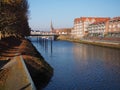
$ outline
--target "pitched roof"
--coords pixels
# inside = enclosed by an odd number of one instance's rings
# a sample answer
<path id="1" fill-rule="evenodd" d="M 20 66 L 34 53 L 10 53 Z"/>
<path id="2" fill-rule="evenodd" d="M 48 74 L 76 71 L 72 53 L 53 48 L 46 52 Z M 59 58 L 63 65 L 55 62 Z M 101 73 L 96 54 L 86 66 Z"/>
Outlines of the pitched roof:
<path id="1" fill-rule="evenodd" d="M 120 16 L 116 17 L 115 17 L 110 20 L 111 21 L 120 21 Z"/>
<path id="2" fill-rule="evenodd" d="M 110 18 L 108 17 L 82 17 L 78 18 L 75 18 L 74 21 L 75 23 L 78 22 L 82 21 L 83 22 L 88 19 L 90 21 L 95 20 L 95 22 L 100 22 L 108 20 L 110 20 Z"/>
<path id="3" fill-rule="evenodd" d="M 91 24 L 101 24 L 105 23 L 111 19 L 102 19 L 104 20 L 99 20 Z"/>

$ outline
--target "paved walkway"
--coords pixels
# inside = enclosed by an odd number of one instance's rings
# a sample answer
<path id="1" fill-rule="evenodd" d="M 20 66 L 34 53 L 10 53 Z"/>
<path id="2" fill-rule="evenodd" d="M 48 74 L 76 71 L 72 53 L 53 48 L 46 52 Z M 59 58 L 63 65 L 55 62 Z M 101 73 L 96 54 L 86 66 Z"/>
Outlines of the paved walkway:
<path id="1" fill-rule="evenodd" d="M 9 71 L 9 73 L 7 74 L 9 74 L 6 79 L 4 83 L 0 84 L 0 90 L 35 90 L 34 83 L 33 85 L 32 81 L 31 77 L 30 77 L 25 65 L 23 61 L 21 56 L 17 56 L 12 59 L 14 60 L 8 61 L 10 62 L 6 64 L 2 69 L 4 70 L 8 69 Z"/>
<path id="2" fill-rule="evenodd" d="M 113 41 L 101 40 L 91 40 L 83 39 L 83 41 L 91 42 L 95 42 L 102 43 L 111 44 L 120 45 L 120 41 Z"/>
<path id="3" fill-rule="evenodd" d="M 2 52 L 0 54 L 0 90 L 36 90 L 28 71 L 24 62 L 24 60 L 22 60 L 22 56 L 20 56 L 19 47 L 18 45 L 17 47 L 13 47 L 6 50 L 2 50 Z"/>

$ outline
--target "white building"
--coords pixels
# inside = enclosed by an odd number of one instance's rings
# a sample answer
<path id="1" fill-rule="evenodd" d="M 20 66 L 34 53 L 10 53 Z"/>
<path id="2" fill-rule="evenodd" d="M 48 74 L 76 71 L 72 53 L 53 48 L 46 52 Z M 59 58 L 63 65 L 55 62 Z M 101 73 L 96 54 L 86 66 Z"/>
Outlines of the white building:
<path id="1" fill-rule="evenodd" d="M 108 28 L 107 21 L 108 23 L 108 20 L 104 20 L 106 21 L 98 22 L 94 23 L 89 25 L 88 28 L 89 36 L 97 36 L 104 37 L 104 35 L 105 35 Z"/>
<path id="2" fill-rule="evenodd" d="M 74 29 L 72 31 L 73 35 L 72 33 L 72 37 L 77 38 L 81 38 L 87 35 L 88 33 L 88 26 L 93 23 L 100 21 L 103 21 L 109 18 L 97 17 L 79 17 L 81 18 L 76 18 L 74 21 Z"/>
<path id="3" fill-rule="evenodd" d="M 116 18 L 112 18 L 109 22 L 109 30 L 108 28 L 107 32 L 110 36 L 119 37 L 120 37 L 120 17 L 114 17 Z"/>

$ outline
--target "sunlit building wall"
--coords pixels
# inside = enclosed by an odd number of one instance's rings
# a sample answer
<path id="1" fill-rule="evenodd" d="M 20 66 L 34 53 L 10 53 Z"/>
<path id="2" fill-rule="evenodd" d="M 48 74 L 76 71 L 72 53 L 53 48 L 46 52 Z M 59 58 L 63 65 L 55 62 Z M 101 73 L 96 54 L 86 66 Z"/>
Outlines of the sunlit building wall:
<path id="1" fill-rule="evenodd" d="M 74 21 L 74 29 L 71 31 L 74 32 L 74 38 L 81 38 L 87 35 L 88 33 L 88 26 L 93 23 L 103 21 L 109 18 L 103 17 L 82 17 L 78 18 L 75 18 Z"/>
<path id="2" fill-rule="evenodd" d="M 116 37 L 120 37 L 120 17 L 116 17 L 112 18 L 109 22 L 109 30 L 108 28 L 107 32 L 109 35 L 110 36 Z"/>
<path id="3" fill-rule="evenodd" d="M 110 20 L 110 18 L 106 18 L 105 20 L 96 22 L 89 25 L 88 28 L 87 27 L 89 34 L 88 32 L 89 36 L 105 37 L 103 36 L 107 33 L 108 27 L 108 20 Z"/>

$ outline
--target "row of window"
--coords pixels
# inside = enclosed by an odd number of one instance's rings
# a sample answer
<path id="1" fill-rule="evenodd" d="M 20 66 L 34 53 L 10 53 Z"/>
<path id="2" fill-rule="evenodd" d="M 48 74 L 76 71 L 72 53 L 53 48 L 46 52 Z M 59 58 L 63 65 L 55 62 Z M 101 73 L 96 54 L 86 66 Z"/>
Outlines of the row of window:
<path id="1" fill-rule="evenodd" d="M 120 31 L 120 29 L 115 28 L 117 29 L 111 29 L 110 27 L 109 31 Z"/>
<path id="2" fill-rule="evenodd" d="M 94 25 L 96 24 L 91 24 L 90 26 L 90 22 L 89 22 L 85 21 L 87 22 L 82 23 L 84 22 L 80 22 L 74 23 L 74 28 L 73 33 L 76 34 L 80 34 L 80 35 L 84 33 L 82 32 L 84 28 L 84 32 L 85 31 L 89 30 L 89 33 L 104 33 L 107 28 L 106 29 L 106 24 L 105 23 L 101 23 Z M 114 22 L 109 22 L 108 29 L 109 27 L 108 32 L 118 32 L 119 31 L 120 33 L 120 22 L 116 22 L 112 23 Z M 83 25 L 84 23 L 84 27 Z"/>
<path id="3" fill-rule="evenodd" d="M 88 30 L 100 29 L 105 29 L 105 26 L 101 27 L 89 27 Z"/>
<path id="4" fill-rule="evenodd" d="M 106 30 L 103 29 L 101 30 L 92 30 L 88 32 L 104 32 Z"/>
<path id="5" fill-rule="evenodd" d="M 112 24 L 114 25 L 109 25 L 109 28 L 117 28 L 115 27 L 120 28 L 120 24 Z"/>

